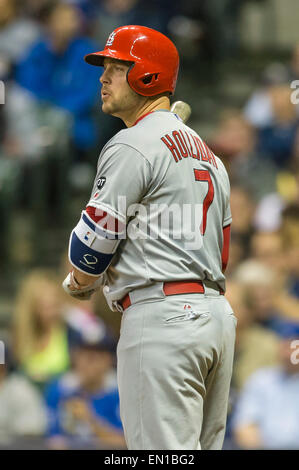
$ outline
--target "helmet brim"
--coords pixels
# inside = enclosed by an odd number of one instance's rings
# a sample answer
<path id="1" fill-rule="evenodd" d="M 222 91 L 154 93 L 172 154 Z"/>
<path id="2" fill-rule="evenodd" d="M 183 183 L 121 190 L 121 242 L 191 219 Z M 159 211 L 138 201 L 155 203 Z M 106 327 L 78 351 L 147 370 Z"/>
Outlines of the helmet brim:
<path id="1" fill-rule="evenodd" d="M 124 54 L 120 54 L 119 51 L 114 51 L 110 49 L 109 50 L 105 50 L 85 55 L 84 60 L 89 64 L 95 66 L 103 66 L 104 64 L 104 59 L 106 58 L 110 58 L 114 59 L 128 62 L 132 63 L 132 58 L 126 57 L 128 56 Z"/>

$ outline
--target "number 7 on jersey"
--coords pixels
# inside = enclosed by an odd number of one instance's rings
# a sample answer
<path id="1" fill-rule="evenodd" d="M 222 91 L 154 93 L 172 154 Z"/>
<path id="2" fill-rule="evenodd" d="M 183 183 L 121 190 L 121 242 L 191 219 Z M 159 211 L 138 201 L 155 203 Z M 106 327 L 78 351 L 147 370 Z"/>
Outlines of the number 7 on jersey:
<path id="1" fill-rule="evenodd" d="M 195 180 L 198 181 L 203 182 L 207 182 L 208 184 L 208 191 L 204 199 L 203 204 L 203 214 L 202 221 L 200 229 L 202 235 L 204 235 L 206 230 L 207 218 L 207 213 L 210 206 L 213 201 L 214 195 L 214 189 L 212 180 L 210 174 L 208 170 L 202 170 L 194 169 Z"/>

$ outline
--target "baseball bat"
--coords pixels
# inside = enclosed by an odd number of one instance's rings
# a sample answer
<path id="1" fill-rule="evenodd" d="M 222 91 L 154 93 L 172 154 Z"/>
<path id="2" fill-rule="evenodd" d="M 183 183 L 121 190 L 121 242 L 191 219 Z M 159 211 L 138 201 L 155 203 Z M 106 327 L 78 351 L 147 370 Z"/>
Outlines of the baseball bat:
<path id="1" fill-rule="evenodd" d="M 177 101 L 173 103 L 170 110 L 171 110 L 171 112 L 175 113 L 181 118 L 184 123 L 186 123 L 189 118 L 191 114 L 191 108 L 189 104 L 183 101 Z"/>

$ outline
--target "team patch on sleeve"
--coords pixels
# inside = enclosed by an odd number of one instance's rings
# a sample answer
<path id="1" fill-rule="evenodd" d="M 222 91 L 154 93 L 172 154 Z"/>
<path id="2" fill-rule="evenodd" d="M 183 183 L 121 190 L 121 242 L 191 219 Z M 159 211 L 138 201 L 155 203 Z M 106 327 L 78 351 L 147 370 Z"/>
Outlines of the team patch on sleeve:
<path id="1" fill-rule="evenodd" d="M 98 178 L 96 183 L 97 187 L 99 190 L 102 189 L 106 182 L 106 177 L 102 176 L 104 177 L 100 177 Z"/>

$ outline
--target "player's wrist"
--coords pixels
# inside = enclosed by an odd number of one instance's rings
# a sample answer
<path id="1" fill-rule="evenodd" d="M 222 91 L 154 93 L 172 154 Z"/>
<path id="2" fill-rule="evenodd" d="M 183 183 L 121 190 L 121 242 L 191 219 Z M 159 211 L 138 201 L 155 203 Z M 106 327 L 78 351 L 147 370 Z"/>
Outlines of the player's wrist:
<path id="1" fill-rule="evenodd" d="M 71 283 L 74 288 L 79 289 L 77 290 L 83 289 L 91 285 L 93 283 L 88 282 L 88 283 L 83 281 L 77 273 L 75 274 L 73 270 L 72 270 L 70 274 L 71 274 Z"/>

